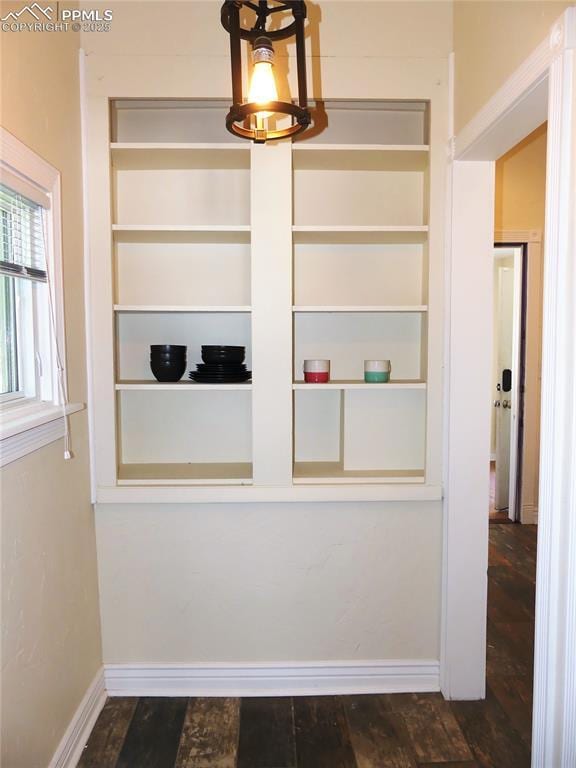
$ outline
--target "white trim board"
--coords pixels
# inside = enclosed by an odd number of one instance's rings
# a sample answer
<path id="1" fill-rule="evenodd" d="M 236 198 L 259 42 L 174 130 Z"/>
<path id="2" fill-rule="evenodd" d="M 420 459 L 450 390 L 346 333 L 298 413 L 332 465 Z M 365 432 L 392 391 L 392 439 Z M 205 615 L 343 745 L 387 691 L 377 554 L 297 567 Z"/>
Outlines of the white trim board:
<path id="1" fill-rule="evenodd" d="M 27 180 L 42 185 L 43 189 L 51 192 L 58 181 L 60 171 L 26 146 L 4 128 L 0 128 L 0 155 L 5 164 L 16 169 L 23 167 Z"/>
<path id="2" fill-rule="evenodd" d="M 483 160 L 502 156 L 509 150 L 546 121 L 548 81 L 546 76 L 529 91 L 525 98 L 504 111 L 503 104 L 507 83 L 494 97 L 480 114 L 482 119 L 468 124 L 455 140 L 455 152 L 458 160 Z M 484 134 L 476 135 L 477 131 L 485 128 L 484 122 L 494 117 L 496 121 Z"/>
<path id="3" fill-rule="evenodd" d="M 80 759 L 83 750 L 100 713 L 106 701 L 107 693 L 105 689 L 103 669 L 100 669 L 80 703 L 49 764 L 48 768 L 75 768 Z"/>
<path id="4" fill-rule="evenodd" d="M 566 50 L 551 66 L 550 77 L 546 192 L 546 221 L 545 240 L 540 452 L 539 525 L 537 562 L 534 697 L 532 764 L 535 768 L 572 768 L 576 763 L 576 487 L 574 466 L 576 461 L 576 347 L 574 343 L 574 323 L 576 314 L 574 256 L 576 249 L 576 231 L 574 227 L 574 212 L 576 208 L 576 50 Z M 576 8 L 571 8 L 565 15 L 572 23 L 571 42 L 576 43 Z"/>
<path id="5" fill-rule="evenodd" d="M 91 323 L 92 307 L 92 294 L 90 288 L 92 281 L 92 267 L 90 257 L 89 214 L 88 153 L 88 126 L 87 103 L 86 66 L 86 51 L 81 47 L 78 52 L 79 87 L 80 93 L 80 115 L 82 188 L 83 204 L 83 260 L 84 312 L 86 355 L 86 377 L 88 432 L 91 503 L 96 504 L 96 479 L 94 433 L 94 382 L 93 357 L 90 352 L 93 344 L 93 331 Z"/>
<path id="6" fill-rule="evenodd" d="M 522 523 L 526 525 L 538 525 L 538 507 L 535 505 L 529 504 L 527 505 L 522 505 L 521 515 Z"/>
<path id="7" fill-rule="evenodd" d="M 494 209 L 494 162 L 454 162 L 451 173 L 452 199 L 451 205 L 452 215 L 449 320 L 449 364 L 446 383 L 449 393 L 447 420 L 447 460 L 444 508 L 444 521 L 441 678 L 445 698 L 466 700 L 481 699 L 485 696 L 486 624 L 488 549 L 489 470 L 492 378 L 493 213 Z"/>
<path id="8" fill-rule="evenodd" d="M 290 696 L 430 692 L 439 691 L 439 662 L 435 660 L 380 660 L 351 662 L 249 663 L 163 664 L 106 664 L 104 670 L 107 693 L 111 696 Z"/>
<path id="9" fill-rule="evenodd" d="M 376 482 L 371 484 L 308 485 L 274 486 L 236 485 L 206 486 L 125 486 L 98 487 L 97 492 L 97 504 L 182 504 L 215 502 L 220 503 L 244 503 L 306 502 L 387 501 L 441 501 L 443 488 L 439 485 L 431 485 L 412 483 L 388 483 Z"/>
<path id="10" fill-rule="evenodd" d="M 542 242 L 542 231 L 537 229 L 533 229 L 529 230 L 495 230 L 494 235 L 494 243 L 521 243 L 534 244 Z"/>
<path id="11" fill-rule="evenodd" d="M 576 231 L 573 224 L 576 198 L 576 7 L 568 8 L 543 42 L 456 138 L 452 176 L 460 181 L 452 211 L 451 287 L 462 278 L 454 272 L 462 268 L 453 242 L 461 239 L 468 213 L 458 209 L 457 197 L 464 197 L 472 209 L 479 203 L 478 174 L 535 127 L 532 121 L 542 118 L 532 100 L 535 90 L 546 88 L 548 97 L 548 142 L 547 159 L 544 303 L 538 551 L 536 585 L 536 620 L 532 768 L 573 768 L 576 763 L 576 453 L 576 348 L 573 331 L 576 316 L 574 254 L 576 250 Z M 470 626 L 485 628 L 486 616 L 484 557 L 487 540 L 479 531 L 488 501 L 488 483 L 481 477 L 479 469 L 463 462 L 457 450 L 465 435 L 470 444 L 485 443 L 485 423 L 475 415 L 486 398 L 483 392 L 468 397 L 467 410 L 454 409 L 454 382 L 465 379 L 470 364 L 478 366 L 476 351 L 455 353 L 451 338 L 448 480 L 444 550 L 442 641 L 442 691 L 448 698 L 471 698 L 481 693 L 484 684 L 485 642 L 462 643 Z M 491 330 L 486 318 L 488 289 L 469 278 L 467 316 L 486 324 L 486 334 Z M 472 244 L 493 239 L 493 222 L 483 215 L 469 226 L 468 237 Z M 452 294 L 450 326 L 459 341 L 458 314 L 462 322 L 461 296 Z M 482 501 L 473 515 L 463 503 L 461 490 L 468 485 L 469 498 Z M 487 466 L 489 451 L 487 443 L 483 460 Z M 476 175 L 468 166 L 479 165 Z M 469 283 L 476 285 L 470 294 Z"/>
<path id="12" fill-rule="evenodd" d="M 65 436 L 66 432 L 66 425 L 65 420 L 69 415 L 83 410 L 84 406 L 80 404 L 70 404 L 64 407 L 60 406 L 51 406 L 37 413 L 35 418 L 31 418 L 28 425 L 24 428 L 20 424 L 21 430 L 0 439 L 0 468 Z"/>

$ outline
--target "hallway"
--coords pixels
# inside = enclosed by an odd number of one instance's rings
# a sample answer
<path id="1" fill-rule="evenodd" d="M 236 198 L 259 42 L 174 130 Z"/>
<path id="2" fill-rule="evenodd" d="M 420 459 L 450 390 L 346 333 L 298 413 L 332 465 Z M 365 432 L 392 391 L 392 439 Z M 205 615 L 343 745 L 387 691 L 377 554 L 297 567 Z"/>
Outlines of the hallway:
<path id="1" fill-rule="evenodd" d="M 480 702 L 445 702 L 440 694 L 406 694 L 303 698 L 196 699 L 176 698 L 109 699 L 88 742 L 79 768 L 388 768 L 431 768 L 436 765 L 451 768 L 527 768 L 530 763 L 536 526 L 490 524 L 487 675 L 487 699 Z"/>

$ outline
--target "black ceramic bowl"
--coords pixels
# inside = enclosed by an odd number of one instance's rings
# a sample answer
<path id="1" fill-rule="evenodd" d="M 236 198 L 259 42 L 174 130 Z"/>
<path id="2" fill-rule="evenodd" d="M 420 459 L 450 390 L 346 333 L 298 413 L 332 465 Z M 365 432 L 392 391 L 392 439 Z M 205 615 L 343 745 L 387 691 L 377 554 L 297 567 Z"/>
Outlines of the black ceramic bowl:
<path id="1" fill-rule="evenodd" d="M 241 346 L 232 346 L 211 345 L 207 346 L 202 346 L 201 351 L 202 360 L 206 363 L 243 363 L 245 356 L 245 347 Z"/>
<path id="2" fill-rule="evenodd" d="M 151 345 L 150 350 L 151 354 L 162 353 L 166 354 L 179 355 L 185 355 L 188 348 L 184 345 L 173 345 L 167 344 L 165 345 Z"/>
<path id="3" fill-rule="evenodd" d="M 186 359 L 186 354 L 162 353 L 154 352 L 150 354 L 150 361 L 156 361 L 160 362 L 167 361 L 180 362 Z"/>
<path id="4" fill-rule="evenodd" d="M 151 361 L 150 366 L 153 374 L 158 381 L 165 382 L 175 382 L 180 380 L 185 372 L 186 368 L 186 360 L 181 361 L 165 361 L 163 362 Z"/>
<path id="5" fill-rule="evenodd" d="M 198 371 L 217 372 L 237 372 L 246 370 L 246 365 L 243 363 L 234 363 L 227 362 L 223 363 L 212 363 L 202 364 L 198 363 L 196 367 Z"/>

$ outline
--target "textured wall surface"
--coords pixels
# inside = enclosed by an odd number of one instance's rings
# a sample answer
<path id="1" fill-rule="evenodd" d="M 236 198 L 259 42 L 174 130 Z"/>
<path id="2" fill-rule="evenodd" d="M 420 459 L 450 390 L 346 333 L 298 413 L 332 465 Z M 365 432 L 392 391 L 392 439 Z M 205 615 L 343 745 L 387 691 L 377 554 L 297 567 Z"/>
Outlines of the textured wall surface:
<path id="1" fill-rule="evenodd" d="M 74 459 L 65 463 L 61 440 L 5 467 L 0 473 L 2 512 L 2 763 L 7 768 L 45 768 L 101 663 L 100 637 L 93 511 L 90 503 L 87 419 L 85 410 L 70 418 Z M 69 393 L 72 401 L 86 401 L 82 258 L 83 248 L 78 53 L 78 38 L 75 34 L 45 33 L 2 33 L 2 126 L 61 171 L 66 329 Z M 2 15 L 22 4 L 2 3 Z"/>
<path id="2" fill-rule="evenodd" d="M 353 660 L 372 659 L 438 659 L 439 635 L 441 540 L 441 503 L 221 505 L 98 505 L 97 520 L 104 655 L 107 663 L 160 662 Z"/>

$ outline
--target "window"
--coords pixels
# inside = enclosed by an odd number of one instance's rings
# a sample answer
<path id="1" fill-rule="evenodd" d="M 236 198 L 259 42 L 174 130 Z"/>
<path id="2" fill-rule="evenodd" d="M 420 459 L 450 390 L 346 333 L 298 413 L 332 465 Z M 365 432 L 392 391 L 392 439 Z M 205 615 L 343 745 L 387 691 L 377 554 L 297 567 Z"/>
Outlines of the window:
<path id="1" fill-rule="evenodd" d="M 66 415 L 82 407 L 67 405 L 66 393 L 62 280 L 61 269 L 60 205 L 60 173 L 5 130 L 0 128 L 0 466 L 67 434 Z"/>
<path id="2" fill-rule="evenodd" d="M 20 401 L 24 398 L 46 401 L 55 401 L 52 383 L 52 347 L 49 336 L 43 330 L 50 327 L 50 309 L 48 299 L 46 217 L 49 212 L 49 200 L 44 201 L 44 206 L 4 184 L 0 184 L 0 304 L 1 374 L 0 397 L 3 404 Z"/>

